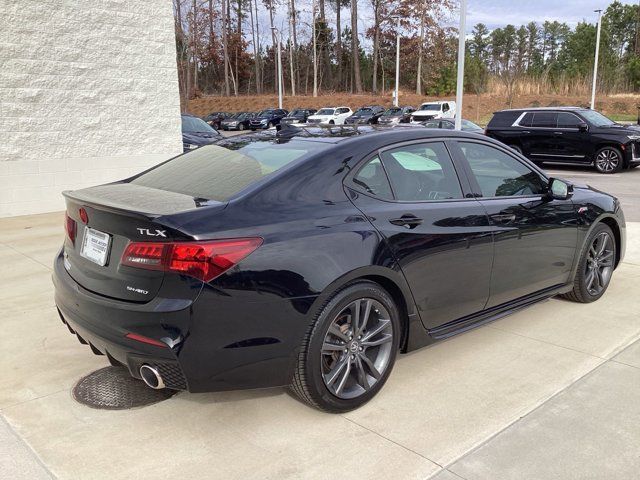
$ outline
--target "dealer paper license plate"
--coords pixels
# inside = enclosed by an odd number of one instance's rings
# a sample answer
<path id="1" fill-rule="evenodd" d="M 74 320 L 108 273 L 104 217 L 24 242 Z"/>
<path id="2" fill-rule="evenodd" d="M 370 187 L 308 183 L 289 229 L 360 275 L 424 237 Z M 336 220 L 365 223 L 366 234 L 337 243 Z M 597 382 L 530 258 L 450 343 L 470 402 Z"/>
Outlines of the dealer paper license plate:
<path id="1" fill-rule="evenodd" d="M 108 258 L 110 243 L 110 235 L 87 227 L 84 231 L 84 236 L 80 254 L 84 257 L 97 264 L 103 267 L 106 263 Z"/>

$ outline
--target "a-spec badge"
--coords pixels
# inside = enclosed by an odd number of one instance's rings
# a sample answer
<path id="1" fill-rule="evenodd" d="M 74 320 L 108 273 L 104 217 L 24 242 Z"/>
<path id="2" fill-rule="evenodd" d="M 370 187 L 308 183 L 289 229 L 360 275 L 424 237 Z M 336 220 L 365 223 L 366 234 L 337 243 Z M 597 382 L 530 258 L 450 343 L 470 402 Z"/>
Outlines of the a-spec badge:
<path id="1" fill-rule="evenodd" d="M 153 237 L 162 237 L 166 238 L 166 230 L 157 230 L 157 229 L 152 232 L 150 229 L 146 228 L 137 228 L 137 230 L 139 234 Z"/>

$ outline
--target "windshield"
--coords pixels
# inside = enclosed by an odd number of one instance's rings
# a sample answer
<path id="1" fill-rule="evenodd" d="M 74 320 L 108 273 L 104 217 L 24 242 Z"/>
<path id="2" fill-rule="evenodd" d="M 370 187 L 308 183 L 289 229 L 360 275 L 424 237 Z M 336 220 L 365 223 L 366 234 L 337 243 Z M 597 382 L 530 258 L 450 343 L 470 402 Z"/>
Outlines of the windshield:
<path id="1" fill-rule="evenodd" d="M 439 104 L 423 104 L 420 108 L 420 110 L 431 111 L 440 111 L 441 109 L 441 105 Z"/>
<path id="2" fill-rule="evenodd" d="M 316 114 L 317 115 L 333 115 L 335 110 L 336 109 L 326 108 L 322 108 L 324 109 L 320 109 Z"/>
<path id="3" fill-rule="evenodd" d="M 288 115 L 293 117 L 298 116 L 304 116 L 305 112 L 305 110 L 298 109 L 294 110 Z"/>
<path id="4" fill-rule="evenodd" d="M 616 123 L 597 111 L 589 110 L 580 111 L 580 113 L 588 122 L 597 127 L 608 126 L 613 125 Z"/>
<path id="5" fill-rule="evenodd" d="M 391 116 L 400 114 L 402 111 L 402 109 L 400 108 L 391 108 L 384 112 L 383 116 Z"/>
<path id="6" fill-rule="evenodd" d="M 273 109 L 269 109 L 261 111 L 260 111 L 257 116 L 266 116 L 271 115 L 275 112 L 274 111 Z"/>
<path id="7" fill-rule="evenodd" d="M 476 130 L 483 130 L 478 125 L 468 120 L 463 119 L 461 122 L 462 124 L 463 129 Z"/>
<path id="8" fill-rule="evenodd" d="M 372 114 L 372 109 L 370 108 L 361 108 L 357 110 L 354 115 L 367 115 Z"/>
<path id="9" fill-rule="evenodd" d="M 182 116 L 182 133 L 216 133 L 214 129 L 201 119 L 196 117 Z"/>
<path id="10" fill-rule="evenodd" d="M 225 201 L 250 185 L 293 162 L 330 147 L 324 143 L 294 139 L 283 144 L 276 143 L 271 139 L 266 140 L 256 137 L 255 139 L 225 140 L 213 145 L 206 145 L 165 162 L 133 179 L 130 183 L 157 189 L 179 193 L 202 199 L 221 201 Z"/>

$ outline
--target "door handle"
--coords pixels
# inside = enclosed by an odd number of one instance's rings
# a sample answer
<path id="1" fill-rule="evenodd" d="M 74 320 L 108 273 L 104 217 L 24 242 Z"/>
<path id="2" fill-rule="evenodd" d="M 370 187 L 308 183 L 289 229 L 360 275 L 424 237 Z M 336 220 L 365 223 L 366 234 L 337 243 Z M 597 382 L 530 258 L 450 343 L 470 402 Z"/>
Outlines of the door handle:
<path id="1" fill-rule="evenodd" d="M 422 223 L 424 220 L 413 215 L 407 214 L 399 218 L 391 219 L 389 221 L 392 225 L 403 226 L 409 229 L 413 229 Z"/>
<path id="2" fill-rule="evenodd" d="M 526 131 L 522 131 L 519 133 L 524 134 L 529 134 L 532 132 L 528 131 L 524 130 Z"/>
<path id="3" fill-rule="evenodd" d="M 554 135 L 559 136 L 563 135 L 563 132 L 554 132 Z"/>
<path id="4" fill-rule="evenodd" d="M 516 215 L 514 214 L 495 214 L 490 216 L 493 221 L 499 224 L 507 224 L 512 222 L 516 219 Z"/>

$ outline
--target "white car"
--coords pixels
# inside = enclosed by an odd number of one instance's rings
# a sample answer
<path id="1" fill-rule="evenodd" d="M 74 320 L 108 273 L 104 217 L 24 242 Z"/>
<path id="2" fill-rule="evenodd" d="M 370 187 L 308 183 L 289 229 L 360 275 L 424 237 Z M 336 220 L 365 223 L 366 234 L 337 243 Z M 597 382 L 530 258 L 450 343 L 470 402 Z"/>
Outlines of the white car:
<path id="1" fill-rule="evenodd" d="M 348 107 L 325 107 L 316 112 L 315 114 L 308 117 L 307 122 L 308 124 L 337 125 L 343 125 L 346 119 L 353 114 L 352 110 Z"/>
<path id="2" fill-rule="evenodd" d="M 412 113 L 411 118 L 411 123 L 421 123 L 425 121 L 437 119 L 451 119 L 455 118 L 456 106 L 456 102 L 452 101 L 435 101 L 433 102 L 427 102 L 422 104 L 419 109 Z"/>

